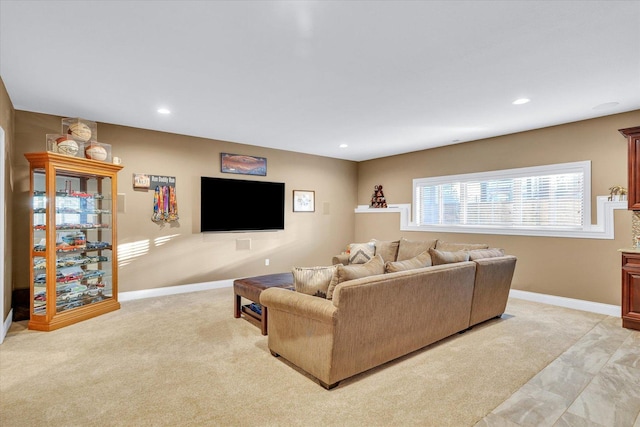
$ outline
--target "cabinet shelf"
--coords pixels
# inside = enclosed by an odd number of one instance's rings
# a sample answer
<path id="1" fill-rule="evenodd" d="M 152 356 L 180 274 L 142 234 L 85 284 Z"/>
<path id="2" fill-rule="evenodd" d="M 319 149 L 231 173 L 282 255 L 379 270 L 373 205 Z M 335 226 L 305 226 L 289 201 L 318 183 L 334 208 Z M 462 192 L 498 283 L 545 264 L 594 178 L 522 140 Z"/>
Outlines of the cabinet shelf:
<path id="1" fill-rule="evenodd" d="M 30 290 L 31 300 L 29 329 L 48 331 L 56 329 L 115 310 L 119 309 L 117 286 L 117 254 L 113 249 L 116 244 L 116 216 L 111 213 L 117 212 L 116 201 L 112 196 L 117 190 L 117 173 L 123 166 L 66 156 L 49 152 L 24 154 L 30 165 L 30 180 L 32 199 L 30 221 L 31 261 Z"/>
<path id="2" fill-rule="evenodd" d="M 59 231 L 75 231 L 80 230 L 84 231 L 89 230 L 102 230 L 111 228 L 109 224 L 62 224 L 60 225 L 56 225 L 55 229 Z M 43 225 L 35 225 L 33 230 L 39 231 L 46 231 L 47 226 Z"/>
<path id="3" fill-rule="evenodd" d="M 87 247 L 89 246 L 77 247 L 69 246 L 60 248 L 56 247 L 55 253 L 59 254 L 63 254 L 82 253 L 99 251 L 104 250 L 112 250 L 112 245 L 108 244 L 103 246 L 95 246 Z M 35 256 L 39 256 L 43 257 L 46 256 L 46 248 L 37 248 L 39 249 L 34 249 L 33 253 Z"/>

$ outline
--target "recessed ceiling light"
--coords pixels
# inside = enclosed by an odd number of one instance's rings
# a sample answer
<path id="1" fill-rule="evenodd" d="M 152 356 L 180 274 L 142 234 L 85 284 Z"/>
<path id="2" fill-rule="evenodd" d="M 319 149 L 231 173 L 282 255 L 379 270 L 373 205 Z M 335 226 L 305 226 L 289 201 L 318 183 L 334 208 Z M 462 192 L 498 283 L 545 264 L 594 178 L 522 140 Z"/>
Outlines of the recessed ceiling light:
<path id="1" fill-rule="evenodd" d="M 600 104 L 592 108 L 595 110 L 604 110 L 608 109 L 613 108 L 619 105 L 619 102 L 609 102 L 601 104 Z"/>
<path id="2" fill-rule="evenodd" d="M 527 98 L 519 98 L 512 102 L 513 105 L 520 105 L 525 104 L 531 101 Z"/>
<path id="3" fill-rule="evenodd" d="M 342 143 L 344 144 L 340 144 L 339 147 L 340 148 L 347 148 L 348 146 L 348 144 Z"/>
<path id="4" fill-rule="evenodd" d="M 159 108 L 157 111 L 158 113 L 163 114 L 170 114 L 171 112 L 171 111 L 165 108 Z"/>

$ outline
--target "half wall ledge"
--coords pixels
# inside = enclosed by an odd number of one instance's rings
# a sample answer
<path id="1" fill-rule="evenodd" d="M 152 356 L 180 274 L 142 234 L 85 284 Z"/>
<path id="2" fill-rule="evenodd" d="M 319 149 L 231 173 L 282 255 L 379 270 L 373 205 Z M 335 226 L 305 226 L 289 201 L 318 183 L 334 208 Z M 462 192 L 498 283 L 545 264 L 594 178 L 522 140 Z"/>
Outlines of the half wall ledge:
<path id="1" fill-rule="evenodd" d="M 387 208 L 371 208 L 367 205 L 360 205 L 353 211 L 357 214 L 368 213 L 400 213 L 400 231 L 461 233 L 505 235 L 516 235 L 527 236 L 577 238 L 590 239 L 614 239 L 614 211 L 618 209 L 627 210 L 627 201 L 608 201 L 608 196 L 596 196 L 596 213 L 597 223 L 588 225 L 581 229 L 572 230 L 564 229 L 550 229 L 546 230 L 517 227 L 509 228 L 503 227 L 471 226 L 457 226 L 443 225 L 417 226 L 411 219 L 411 204 L 389 204 Z"/>

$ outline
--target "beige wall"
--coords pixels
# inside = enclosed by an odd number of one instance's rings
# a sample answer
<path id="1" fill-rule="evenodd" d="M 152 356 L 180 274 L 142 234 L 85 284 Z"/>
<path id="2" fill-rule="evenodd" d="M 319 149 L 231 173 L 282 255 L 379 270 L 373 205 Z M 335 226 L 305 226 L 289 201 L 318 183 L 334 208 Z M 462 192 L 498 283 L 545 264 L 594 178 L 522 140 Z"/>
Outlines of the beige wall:
<path id="1" fill-rule="evenodd" d="M 368 204 L 375 184 L 382 184 L 387 203 L 411 203 L 412 179 L 417 178 L 588 160 L 592 161 L 592 196 L 609 195 L 608 187 L 620 184 L 627 186 L 627 147 L 625 139 L 617 130 L 640 125 L 640 111 L 627 113 L 488 139 L 363 162 L 358 165 L 358 204 Z M 631 212 L 618 210 L 615 214 L 615 240 L 605 240 L 446 233 L 400 232 L 399 214 L 356 214 L 355 231 L 356 241 L 366 241 L 372 238 L 395 239 L 402 237 L 409 239 L 437 238 L 449 241 L 485 242 L 494 247 L 501 247 L 519 258 L 512 288 L 527 291 L 609 304 L 621 304 L 621 257 L 617 249 L 632 246 Z"/>
<path id="2" fill-rule="evenodd" d="M 388 203 L 410 203 L 412 178 L 587 160 L 592 160 L 592 195 L 607 195 L 609 186 L 626 183 L 626 143 L 616 129 L 640 125 L 640 110 L 586 121 L 358 163 L 239 144 L 99 123 L 98 129 L 99 140 L 113 145 L 113 154 L 122 157 L 124 168 L 119 175 L 118 192 L 124 194 L 126 211 L 118 214 L 118 230 L 120 249 L 120 291 L 129 291 L 287 271 L 293 266 L 325 265 L 350 242 L 403 237 L 414 239 L 434 237 L 451 241 L 485 242 L 519 256 L 513 288 L 528 291 L 610 304 L 620 304 L 620 255 L 617 250 L 631 245 L 631 212 L 615 211 L 615 240 L 575 239 L 446 233 L 399 232 L 399 214 L 353 214 L 357 204 L 368 204 L 375 184 L 383 184 Z M 199 233 L 199 177 L 204 175 L 286 182 L 286 230 L 281 232 L 247 233 Z M 45 149 L 45 134 L 59 132 L 61 117 L 16 111 L 14 154 L 15 203 L 12 211 L 15 230 L 28 230 L 28 165 L 22 154 Z M 133 172 L 176 176 L 180 219 L 178 224 L 157 225 L 150 220 L 153 198 L 152 193 L 132 190 Z M 268 177 L 250 177 L 220 173 L 219 152 L 227 152 L 268 157 Z M 16 233 L 12 248 L 14 289 L 28 287 L 28 241 Z M 292 213 L 291 194 L 293 189 L 314 190 L 316 194 L 316 213 Z M 251 238 L 252 250 L 236 250 L 237 238 Z M 14 110 L 2 108 L 3 117 Z M 271 266 L 264 266 L 264 259 L 269 257 Z"/>
<path id="3" fill-rule="evenodd" d="M 2 318 L 0 323 L 5 320 L 11 308 L 12 280 L 11 281 L 12 271 L 12 217 L 11 213 L 12 205 L 11 159 L 13 142 L 14 126 L 14 116 L 15 112 L 11 101 L 1 78 L 0 79 L 0 127 L 2 127 L 5 133 L 5 159 L 6 163 L 5 172 L 5 184 L 3 205 L 5 221 L 5 245 L 4 250 L 5 256 L 2 261 L 4 264 L 4 277 L 1 278 L 3 291 L 2 296 L 4 299 Z"/>
<path id="4" fill-rule="evenodd" d="M 98 123 L 98 141 L 112 144 L 112 154 L 122 158 L 124 167 L 118 176 L 118 193 L 124 195 L 126 211 L 118 213 L 119 275 L 120 292 L 204 282 L 288 271 L 294 266 L 326 265 L 331 263 L 331 257 L 342 249 L 342 241 L 353 239 L 354 220 L 353 209 L 356 204 L 357 184 L 357 164 L 353 162 L 239 144 Z M 228 178 L 249 179 L 285 182 L 286 205 L 285 230 L 276 232 L 230 233 L 200 233 L 200 176 L 223 176 Z M 24 237 L 28 229 L 29 184 L 27 163 L 23 153 L 44 150 L 46 133 L 60 133 L 61 117 L 16 111 L 16 151 L 15 155 L 16 195 L 16 229 L 24 232 L 14 243 L 15 288 L 29 287 L 28 260 L 29 242 Z M 178 206 L 180 219 L 178 223 L 157 224 L 151 221 L 154 192 L 134 191 L 132 185 L 132 173 L 146 173 L 176 177 Z M 267 157 L 268 170 L 265 178 L 220 173 L 220 152 Z M 292 213 L 292 193 L 294 189 L 315 191 L 316 211 L 312 213 Z M 236 250 L 236 239 L 251 239 L 251 250 Z M 220 200 L 220 209 L 232 209 L 224 200 Z M 270 266 L 265 266 L 266 257 L 270 260 Z"/>

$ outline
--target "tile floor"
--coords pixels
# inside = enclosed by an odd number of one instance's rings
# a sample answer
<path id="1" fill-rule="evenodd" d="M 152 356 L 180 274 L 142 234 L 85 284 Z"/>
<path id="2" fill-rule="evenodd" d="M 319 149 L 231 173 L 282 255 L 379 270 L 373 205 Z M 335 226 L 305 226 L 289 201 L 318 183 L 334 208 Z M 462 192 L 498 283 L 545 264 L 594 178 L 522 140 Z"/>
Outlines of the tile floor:
<path id="1" fill-rule="evenodd" d="M 640 332 L 622 328 L 620 318 L 607 317 L 567 350 L 478 423 L 475 427 L 570 427 L 582 426 L 603 427 L 640 427 Z"/>

